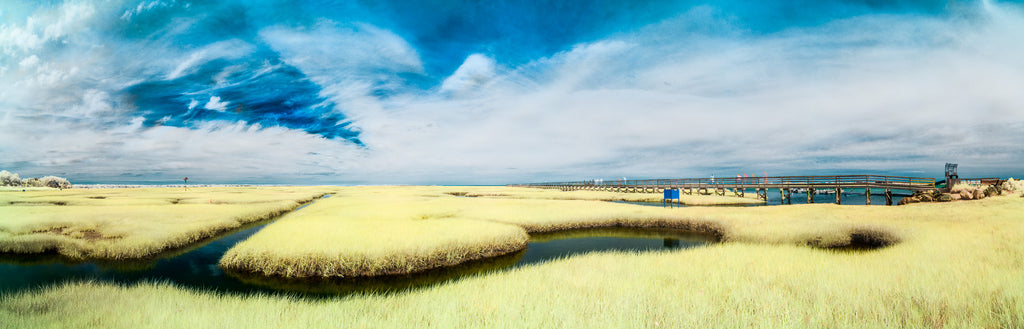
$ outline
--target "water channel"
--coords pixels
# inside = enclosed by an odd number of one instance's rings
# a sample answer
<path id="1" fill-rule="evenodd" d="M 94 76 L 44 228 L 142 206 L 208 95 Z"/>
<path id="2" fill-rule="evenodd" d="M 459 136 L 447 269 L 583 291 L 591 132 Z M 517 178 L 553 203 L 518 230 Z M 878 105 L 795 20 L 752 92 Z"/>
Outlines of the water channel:
<path id="1" fill-rule="evenodd" d="M 0 295 L 71 281 L 91 281 L 127 284 L 142 282 L 169 282 L 179 286 L 203 290 L 243 294 L 254 293 L 287 294 L 307 296 L 334 296 L 360 292 L 390 293 L 422 287 L 474 275 L 514 268 L 584 253 L 615 250 L 630 251 L 655 251 L 699 247 L 715 242 L 711 236 L 676 230 L 611 228 L 533 235 L 527 249 L 515 253 L 418 274 L 366 279 L 334 279 L 304 280 L 266 278 L 226 272 L 217 265 L 224 252 L 252 235 L 274 220 L 268 220 L 247 225 L 183 249 L 169 251 L 147 260 L 133 261 L 75 261 L 56 255 L 0 255 Z"/>

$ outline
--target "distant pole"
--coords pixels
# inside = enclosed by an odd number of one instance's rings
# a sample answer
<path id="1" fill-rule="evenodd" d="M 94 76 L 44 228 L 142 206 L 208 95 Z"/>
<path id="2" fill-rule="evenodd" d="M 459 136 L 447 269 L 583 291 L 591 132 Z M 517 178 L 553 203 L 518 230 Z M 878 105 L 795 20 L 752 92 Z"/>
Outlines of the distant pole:
<path id="1" fill-rule="evenodd" d="M 185 189 L 187 192 L 187 185 L 188 177 L 184 177 L 183 180 L 185 185 Z"/>

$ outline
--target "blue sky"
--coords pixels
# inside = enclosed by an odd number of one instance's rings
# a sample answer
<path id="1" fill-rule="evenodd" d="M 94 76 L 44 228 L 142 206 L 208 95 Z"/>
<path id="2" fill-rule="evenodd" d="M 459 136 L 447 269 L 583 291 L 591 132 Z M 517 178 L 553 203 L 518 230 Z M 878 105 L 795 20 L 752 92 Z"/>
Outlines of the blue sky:
<path id="1" fill-rule="evenodd" d="M 0 168 L 30 176 L 58 174 L 79 182 L 164 182 L 187 176 L 196 183 L 391 184 L 501 184 L 527 181 L 624 177 L 696 177 L 750 173 L 788 174 L 875 173 L 939 176 L 945 161 L 959 162 L 963 176 L 1021 176 L 1024 157 L 1024 60 L 1024 7 L 1018 2 L 974 1 L 551 1 L 128 1 L 1 1 L 0 9 Z"/>

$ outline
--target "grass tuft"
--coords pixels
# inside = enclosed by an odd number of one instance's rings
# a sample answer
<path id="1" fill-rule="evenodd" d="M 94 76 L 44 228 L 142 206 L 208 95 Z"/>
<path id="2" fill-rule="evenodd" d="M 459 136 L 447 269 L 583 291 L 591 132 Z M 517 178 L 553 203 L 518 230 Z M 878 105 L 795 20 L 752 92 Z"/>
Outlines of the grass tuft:
<path id="1" fill-rule="evenodd" d="M 327 189 L 311 187 L 275 187 L 271 188 L 195 188 L 188 191 L 174 188 L 122 189 L 93 189 L 13 191 L 0 192 L 0 235 L 0 253 L 29 254 L 53 253 L 76 259 L 130 259 L 147 257 L 169 249 L 184 247 L 203 239 L 245 224 L 275 217 L 324 194 Z M 247 190 L 244 194 L 230 193 L 238 189 Z M 166 203 L 167 198 L 179 201 L 172 204 Z"/>

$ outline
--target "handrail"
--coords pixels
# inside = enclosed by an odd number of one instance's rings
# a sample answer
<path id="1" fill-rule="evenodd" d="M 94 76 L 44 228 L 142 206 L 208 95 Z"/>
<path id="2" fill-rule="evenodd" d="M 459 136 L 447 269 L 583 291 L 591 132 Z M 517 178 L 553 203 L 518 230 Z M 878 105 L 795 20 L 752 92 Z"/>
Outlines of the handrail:
<path id="1" fill-rule="evenodd" d="M 924 189 L 934 187 L 935 178 L 877 175 L 815 175 L 813 176 L 781 176 L 747 177 L 705 178 L 650 179 L 622 180 L 594 180 L 559 182 L 551 182 L 520 184 L 515 186 L 540 187 L 587 187 L 592 186 L 628 188 L 680 186 L 678 187 L 737 187 L 758 188 L 781 187 L 818 187 L 822 186 L 839 187 L 882 187 Z"/>

